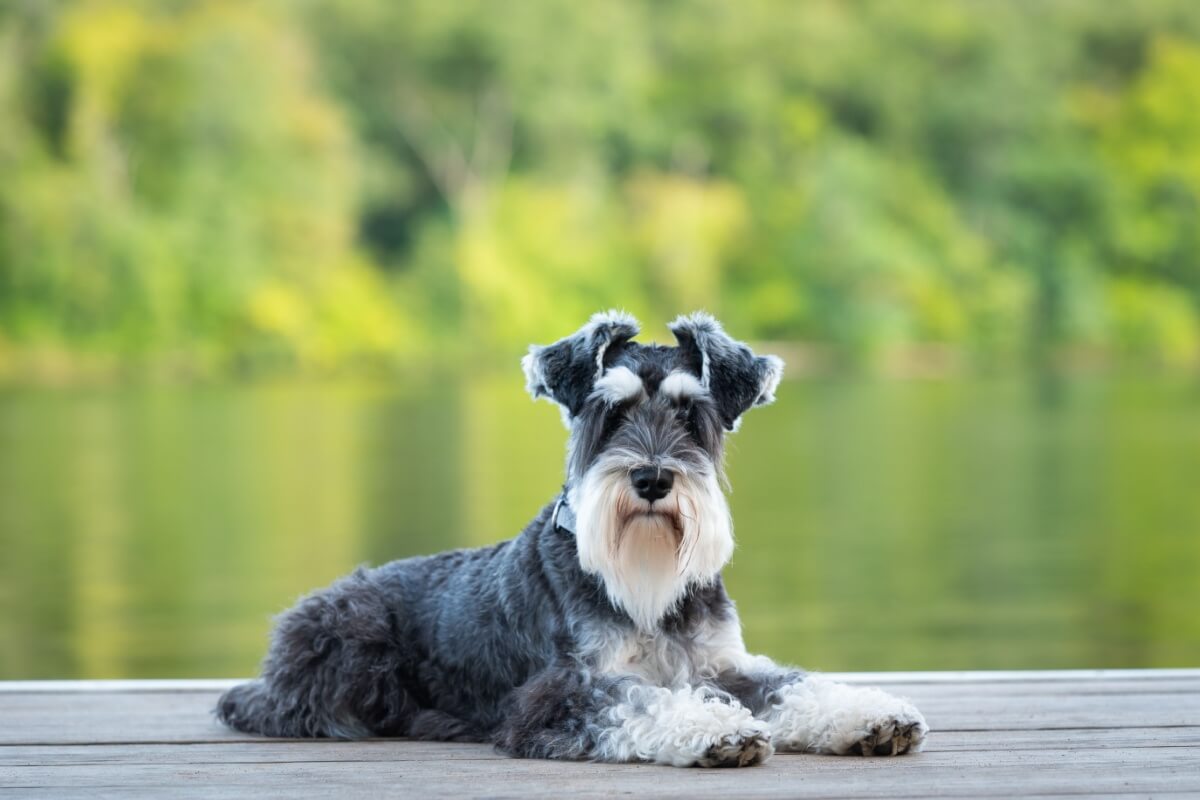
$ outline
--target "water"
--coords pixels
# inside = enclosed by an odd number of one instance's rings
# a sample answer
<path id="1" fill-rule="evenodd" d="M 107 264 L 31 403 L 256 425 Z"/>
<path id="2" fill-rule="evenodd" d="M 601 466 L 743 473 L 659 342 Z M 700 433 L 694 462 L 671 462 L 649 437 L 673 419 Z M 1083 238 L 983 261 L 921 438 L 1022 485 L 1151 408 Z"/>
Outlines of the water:
<path id="1" fill-rule="evenodd" d="M 726 577 L 753 649 L 819 669 L 1162 667 L 1200 664 L 1200 389 L 1192 379 L 1078 378 L 1050 383 L 1016 379 L 922 381 L 812 380 L 785 382 L 776 405 L 750 413 L 728 447 L 738 548 Z M 560 485 L 565 435 L 555 408 L 526 398 L 519 375 L 504 373 L 365 385 L 260 384 L 208 387 L 0 390 L 0 679 L 237 676 L 252 673 L 264 649 L 271 615 L 361 563 L 490 542 L 515 534 Z"/>

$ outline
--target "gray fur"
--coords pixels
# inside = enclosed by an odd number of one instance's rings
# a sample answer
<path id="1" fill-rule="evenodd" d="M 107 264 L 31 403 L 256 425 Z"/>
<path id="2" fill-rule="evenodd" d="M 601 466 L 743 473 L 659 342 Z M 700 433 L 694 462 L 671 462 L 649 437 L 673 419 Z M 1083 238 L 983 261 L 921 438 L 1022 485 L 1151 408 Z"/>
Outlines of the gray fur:
<path id="1" fill-rule="evenodd" d="M 530 719 L 505 717 L 512 708 L 531 707 L 555 685 L 555 696 L 564 696 L 569 688 L 606 698 L 621 681 L 591 676 L 582 660 L 572 623 L 582 620 L 631 630 L 632 622 L 610 604 L 598 579 L 580 570 L 571 533 L 552 524 L 553 505 L 545 507 L 519 537 L 488 547 L 396 561 L 374 569 L 363 569 L 305 598 L 278 619 L 260 679 L 229 690 L 217 705 L 220 719 L 234 729 L 276 737 L 330 737 L 395 736 L 462 741 L 496 740 L 506 751 L 528 756 L 540 755 L 539 745 L 525 744 L 520 732 L 530 726 Z M 664 634 L 686 641 L 708 617 L 728 618 L 733 608 L 719 580 L 714 586 L 696 587 L 662 624 Z"/>
<path id="2" fill-rule="evenodd" d="M 672 325 L 679 347 L 632 343 L 639 328 L 629 315 L 611 312 L 597 316 L 577 334 L 545 347 L 533 347 L 523 363 L 531 395 L 549 397 L 562 406 L 572 428 L 566 490 L 540 512 L 517 538 L 491 546 L 397 561 L 372 569 L 362 569 L 304 598 L 277 620 L 260 678 L 229 690 L 218 702 L 218 718 L 237 730 L 279 737 L 404 736 L 427 739 L 494 742 L 500 750 L 521 757 L 596 758 L 599 740 L 613 723 L 604 714 L 646 678 L 604 672 L 596 662 L 596 635 L 635 636 L 632 619 L 611 601 L 600 578 L 581 569 L 572 527 L 570 509 L 556 515 L 570 489 L 602 454 L 626 453 L 630 463 L 664 463 L 720 475 L 724 434 L 749 407 L 771 401 L 780 370 L 778 359 L 758 357 L 730 338 L 705 314 L 679 319 Z M 736 625 L 736 615 L 719 576 L 690 586 L 653 633 L 682 653 L 689 653 L 713 626 Z M 762 675 L 723 672 L 706 683 L 713 698 L 762 710 L 781 683 L 799 680 L 800 672 L 770 669 Z M 645 398 L 622 406 L 592 392 L 596 381 L 614 366 L 624 366 L 641 379 Z M 675 402 L 655 392 L 672 371 L 683 371 L 703 381 L 706 393 Z M 713 755 L 696 763 L 720 763 L 728 756 Z"/>

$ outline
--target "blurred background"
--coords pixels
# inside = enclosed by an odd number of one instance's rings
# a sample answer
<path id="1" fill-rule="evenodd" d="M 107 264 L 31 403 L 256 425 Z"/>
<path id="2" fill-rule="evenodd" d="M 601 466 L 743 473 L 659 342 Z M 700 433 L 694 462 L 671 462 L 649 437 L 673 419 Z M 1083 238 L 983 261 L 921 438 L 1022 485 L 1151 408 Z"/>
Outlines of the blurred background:
<path id="1" fill-rule="evenodd" d="M 500 7 L 482 0 L 8 1 L 0 5 L 0 678 L 215 677 L 251 674 L 264 650 L 271 615 L 357 565 L 511 537 L 559 488 L 566 435 L 553 408 L 528 401 L 517 361 L 527 346 L 570 334 L 596 309 L 624 307 L 643 320 L 643 340 L 670 341 L 664 322 L 699 307 L 715 312 L 732 334 L 789 362 L 776 405 L 751 413 L 728 452 L 739 549 L 726 574 L 753 649 L 817 669 L 1160 667 L 1200 664 L 1200 6 L 1191 0 L 948 2 L 605 1 L 540 0 Z"/>

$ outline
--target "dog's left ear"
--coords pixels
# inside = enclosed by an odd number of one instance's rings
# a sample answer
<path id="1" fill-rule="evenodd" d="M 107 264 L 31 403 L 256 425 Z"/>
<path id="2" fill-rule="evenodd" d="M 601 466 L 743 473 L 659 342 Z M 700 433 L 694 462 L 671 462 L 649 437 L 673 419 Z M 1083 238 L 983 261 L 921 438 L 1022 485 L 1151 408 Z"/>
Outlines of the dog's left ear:
<path id="1" fill-rule="evenodd" d="M 701 378 L 701 383 L 713 397 L 726 429 L 731 431 L 737 428 L 741 415 L 751 407 L 768 404 L 774 401 L 774 393 L 782 376 L 783 362 L 776 355 L 756 356 L 746 344 L 734 340 L 725 333 L 717 320 L 707 313 L 698 312 L 679 317 L 668 326 L 674 335 L 680 348 L 691 359 Z"/>
<path id="2" fill-rule="evenodd" d="M 536 399 L 545 396 L 560 404 L 571 418 L 577 415 L 605 369 L 605 356 L 631 339 L 639 332 L 639 324 L 632 316 L 622 311 L 612 310 L 595 314 L 588 323 L 576 333 L 547 346 L 531 345 L 528 353 L 522 360 L 529 393 Z"/>

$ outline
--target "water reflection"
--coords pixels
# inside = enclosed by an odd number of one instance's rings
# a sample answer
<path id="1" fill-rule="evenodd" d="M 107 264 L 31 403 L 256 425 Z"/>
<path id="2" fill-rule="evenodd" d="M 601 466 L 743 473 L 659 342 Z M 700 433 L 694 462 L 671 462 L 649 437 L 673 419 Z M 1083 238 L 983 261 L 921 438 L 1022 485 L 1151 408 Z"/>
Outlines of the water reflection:
<path id="1" fill-rule="evenodd" d="M 827 379 L 786 383 L 775 406 L 752 412 L 728 449 L 738 550 L 727 575 L 753 649 L 822 669 L 1018 668 L 1179 666 L 1200 663 L 1200 505 L 1194 488 L 1200 469 L 1200 403 L 1193 383 L 1161 379 L 1064 381 L 1048 394 L 1020 379 L 899 382 Z M 560 484 L 565 433 L 553 407 L 529 402 L 514 374 L 416 378 L 393 385 L 256 385 L 59 391 L 7 389 L 0 400 L 0 678 L 227 676 L 251 673 L 262 653 L 272 613 L 361 563 L 494 541 L 514 534 Z"/>

